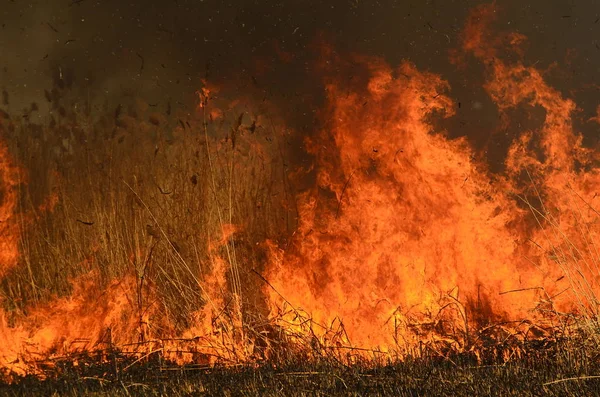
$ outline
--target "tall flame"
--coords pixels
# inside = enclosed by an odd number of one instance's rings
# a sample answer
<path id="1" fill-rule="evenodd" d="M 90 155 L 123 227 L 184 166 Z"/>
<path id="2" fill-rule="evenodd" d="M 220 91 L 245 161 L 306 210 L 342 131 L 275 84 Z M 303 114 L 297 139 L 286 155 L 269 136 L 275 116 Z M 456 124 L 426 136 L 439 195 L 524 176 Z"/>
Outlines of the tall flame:
<path id="1" fill-rule="evenodd" d="M 27 307 L 27 316 L 0 310 L 0 366 L 5 374 L 38 372 L 35 359 L 116 345 L 144 355 L 159 351 L 176 362 L 214 363 L 217 357 L 232 362 L 255 360 L 268 344 L 259 339 L 276 329 L 285 331 L 285 341 L 308 340 L 316 350 L 324 346 L 339 349 L 359 347 L 388 354 L 412 354 L 425 342 L 469 350 L 480 338 L 472 336 L 494 324 L 507 324 L 511 330 L 549 324 L 562 312 L 597 315 L 600 286 L 597 209 L 600 174 L 598 151 L 582 147 L 582 137 L 572 126 L 577 104 L 546 83 L 543 72 L 520 61 L 505 61 L 500 55 L 506 46 L 520 58 L 525 36 L 509 33 L 494 36 L 488 28 L 496 14 L 493 5 L 475 8 L 462 34 L 462 48 L 451 53 L 456 65 L 464 68 L 470 59 L 485 64 L 485 89 L 504 120 L 509 120 L 514 109 L 543 110 L 543 120 L 537 128 L 522 130 L 508 122 L 506 127 L 515 129 L 501 174 L 494 174 L 466 138 L 450 139 L 440 125 L 455 115 L 457 106 L 451 98 L 450 84 L 438 75 L 420 70 L 408 61 L 393 69 L 381 58 L 353 55 L 347 60 L 326 49 L 329 65 L 352 67 L 356 75 L 346 80 L 341 72 L 329 73 L 324 64 L 326 100 L 322 128 L 304 142 L 314 161 L 312 167 L 291 173 L 306 180 L 313 176 L 316 184 L 297 195 L 298 226 L 285 249 L 270 242 L 263 293 L 271 316 L 251 338 L 243 286 L 248 269 L 235 254 L 232 239 L 244 226 L 226 224 L 218 208 L 221 238 L 206 244 L 211 270 L 195 272 L 186 262 L 182 266 L 199 291 L 198 308 L 190 314 L 185 330 L 177 329 L 163 313 L 148 264 L 107 283 L 103 289 L 99 273 L 92 271 L 71 279 L 72 294 Z M 0 140 L 0 278 L 18 264 L 20 230 L 17 214 L 20 171 Z M 218 88 L 198 90 L 206 146 L 210 142 L 206 127 L 208 120 L 224 121 L 224 112 L 211 104 Z M 218 145 L 232 148 L 225 167 L 230 178 L 236 171 L 236 141 L 242 133 L 243 112 L 226 141 Z M 166 232 L 147 224 L 150 243 L 145 253 L 138 243 L 135 258 L 150 258 L 155 245 L 168 237 Z M 262 160 L 268 150 L 252 140 L 246 149 Z M 186 282 L 173 281 L 164 267 L 162 276 L 181 290 L 193 288 Z M 232 180 L 227 181 L 229 221 L 233 218 Z M 169 240 L 168 248 L 178 264 L 184 261 L 177 246 Z M 210 192 L 216 197 L 219 186 L 213 175 Z M 58 198 L 54 197 L 39 209 L 52 209 Z M 130 186 L 140 207 L 152 212 Z M 247 129 L 253 135 L 258 118 Z M 227 251 L 228 258 L 220 258 L 219 251 Z M 195 173 L 190 183 L 199 184 Z"/>
<path id="2" fill-rule="evenodd" d="M 339 77 L 327 83 L 327 127 L 314 139 L 306 140 L 317 160 L 317 186 L 300 196 L 300 224 L 294 247 L 275 256 L 268 278 L 275 289 L 268 289 L 273 311 L 281 313 L 281 297 L 309 314 L 323 341 L 328 337 L 325 331 L 340 319 L 347 344 L 381 350 L 409 351 L 427 339 L 453 335 L 453 343 L 469 345 L 468 329 L 494 322 L 543 319 L 557 310 L 596 312 L 598 267 L 596 217 L 597 192 L 600 186 L 596 152 L 581 147 L 581 136 L 573 131 L 572 118 L 576 105 L 547 84 L 540 72 L 519 62 L 511 64 L 502 61 L 488 41 L 486 27 L 493 14 L 493 6 L 477 8 L 465 28 L 464 50 L 488 65 L 488 79 L 485 88 L 501 113 L 518 106 L 541 107 L 546 112 L 543 124 L 535 131 L 519 131 L 506 159 L 504 176 L 492 175 L 463 138 L 450 140 L 436 126 L 435 118 L 453 116 L 454 104 L 447 94 L 449 83 L 406 62 L 395 70 L 376 58 L 355 57 L 354 66 L 367 72 L 366 79 L 349 87 Z M 495 45 L 519 46 L 525 37 L 508 35 L 509 40 L 499 40 Z M 295 311 L 285 321 L 297 319 Z"/>

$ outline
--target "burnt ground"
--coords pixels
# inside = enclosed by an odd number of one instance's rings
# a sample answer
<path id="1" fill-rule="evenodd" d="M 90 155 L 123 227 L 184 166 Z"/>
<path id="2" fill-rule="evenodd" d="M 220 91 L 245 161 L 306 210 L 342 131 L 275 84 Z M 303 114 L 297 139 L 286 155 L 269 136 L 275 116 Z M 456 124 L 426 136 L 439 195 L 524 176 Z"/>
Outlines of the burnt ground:
<path id="1" fill-rule="evenodd" d="M 93 357 L 79 358 L 77 368 L 68 360 L 56 363 L 52 370 L 55 374 L 44 381 L 32 376 L 17 379 L 14 383 L 0 385 L 0 396 L 33 396 L 37 395 L 70 396 L 272 396 L 296 395 L 301 396 L 472 396 L 476 395 L 519 396 L 585 396 L 600 395 L 600 371 L 599 350 L 567 341 L 529 346 L 527 350 L 520 351 L 519 358 L 512 358 L 505 362 L 490 360 L 482 364 L 469 354 L 457 354 L 443 358 L 429 357 L 373 367 L 359 363 L 349 366 L 327 358 L 313 363 L 301 360 L 289 361 L 284 365 L 264 364 L 260 366 L 216 367 L 172 366 L 156 357 L 133 365 L 122 357 L 100 363 L 94 361 Z"/>

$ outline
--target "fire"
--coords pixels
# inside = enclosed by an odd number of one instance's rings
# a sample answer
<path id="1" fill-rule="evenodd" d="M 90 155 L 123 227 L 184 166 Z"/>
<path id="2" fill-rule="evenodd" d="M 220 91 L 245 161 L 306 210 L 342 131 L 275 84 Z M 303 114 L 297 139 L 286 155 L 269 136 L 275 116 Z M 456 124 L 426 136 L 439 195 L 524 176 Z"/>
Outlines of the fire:
<path id="1" fill-rule="evenodd" d="M 310 315 L 315 332 L 324 342 L 332 321 L 340 319 L 349 345 L 387 351 L 412 352 L 422 341 L 443 341 L 446 335 L 463 348 L 470 346 L 469 331 L 491 323 L 533 321 L 543 325 L 554 312 L 597 313 L 598 274 L 596 246 L 597 192 L 600 185 L 596 152 L 581 146 L 582 137 L 573 130 L 572 117 L 577 105 L 546 84 L 541 72 L 518 62 L 511 65 L 497 58 L 498 48 L 489 45 L 487 25 L 494 12 L 492 6 L 477 9 L 466 26 L 463 51 L 488 64 L 488 80 L 484 87 L 502 114 L 515 107 L 541 107 L 545 112 L 544 124 L 536 131 L 519 131 L 506 160 L 506 175 L 492 175 L 464 139 L 449 140 L 435 126 L 435 117 L 452 117 L 455 106 L 448 93 L 449 85 L 438 76 L 419 71 L 408 62 L 394 70 L 377 58 L 357 57 L 352 64 L 367 71 L 368 76 L 350 89 L 341 79 L 332 79 L 326 86 L 328 103 L 326 128 L 315 138 L 306 141 L 317 161 L 317 186 L 299 196 L 300 224 L 293 249 L 278 254 L 268 276 L 275 289 L 267 289 L 274 313 L 281 313 L 281 296 Z M 496 44 L 520 45 L 525 38 L 508 34 L 509 40 L 498 40 Z M 286 321 L 293 321 L 297 313 L 289 312 Z"/>
<path id="2" fill-rule="evenodd" d="M 489 321 L 504 319 L 511 313 L 525 314 L 528 308 L 517 306 L 523 297 L 498 297 L 499 292 L 539 285 L 533 279 L 523 280 L 533 266 L 517 270 L 514 265 L 518 250 L 516 231 L 509 226 L 521 212 L 511 200 L 492 186 L 483 166 L 473 161 L 473 154 L 464 138 L 452 142 L 433 130 L 428 120 L 436 113 L 449 118 L 453 113 L 453 103 L 446 93 L 449 85 L 437 76 L 421 72 L 407 62 L 394 71 L 381 62 L 363 59 L 371 73 L 362 90 L 348 94 L 343 87 L 333 82 L 327 88 L 330 105 L 328 118 L 332 122 L 320 137 L 331 135 L 331 145 L 310 141 L 318 162 L 317 187 L 301 197 L 300 226 L 296 245 L 268 277 L 280 294 L 293 303 L 299 302 L 318 324 L 328 324 L 335 318 L 341 318 L 351 344 L 371 348 L 389 349 L 415 343 L 420 337 L 407 335 L 404 330 L 413 322 L 440 321 L 446 311 L 463 311 L 459 306 L 470 304 L 477 315 Z M 395 338 L 399 332 L 410 341 Z M 465 324 L 454 324 L 464 330 Z"/>
<path id="3" fill-rule="evenodd" d="M 20 182 L 20 174 L 19 168 L 15 165 L 10 156 L 6 145 L 0 139 L 0 246 L 0 276 L 4 275 L 8 271 L 15 266 L 18 258 L 19 223 L 17 218 L 18 190 Z M 0 119 L 0 129 L 2 126 Z"/>
<path id="4" fill-rule="evenodd" d="M 519 61 L 505 61 L 500 54 L 510 50 L 520 59 L 527 38 L 514 33 L 493 35 L 488 27 L 496 14 L 492 5 L 475 9 L 462 34 L 462 48 L 451 52 L 453 62 L 462 69 L 472 60 L 485 64 L 485 88 L 503 120 L 509 120 L 514 109 L 543 110 L 543 121 L 537 128 L 515 131 L 501 174 L 494 174 L 466 138 L 450 139 L 441 126 L 457 109 L 449 82 L 406 61 L 394 68 L 380 58 L 355 55 L 345 58 L 328 49 L 329 65 L 339 68 L 330 73 L 324 64 L 326 102 L 319 131 L 305 139 L 305 148 L 315 161 L 309 167 L 291 171 L 291 178 L 316 181 L 313 186 L 297 194 L 298 224 L 284 246 L 267 240 L 267 258 L 263 258 L 264 273 L 257 271 L 236 254 L 236 235 L 245 233 L 244 219 L 234 226 L 233 180 L 225 187 L 212 173 L 207 196 L 216 197 L 219 189 L 229 191 L 228 202 L 215 210 L 219 231 L 202 246 L 209 260 L 193 268 L 132 186 L 127 185 L 138 206 L 149 213 L 148 242 L 136 239 L 129 257 L 132 270 L 106 282 L 96 270 L 70 278 L 71 294 L 28 306 L 22 314 L 0 310 L 0 365 L 5 375 L 43 374 L 38 362 L 77 352 L 117 347 L 141 359 L 157 352 L 178 363 L 252 362 L 269 357 L 270 335 L 277 334 L 278 342 L 308 346 L 314 351 L 352 352 L 363 357 L 406 357 L 426 345 L 435 350 L 475 351 L 485 331 L 500 323 L 506 335 L 553 326 L 562 313 L 597 316 L 600 271 L 597 247 L 600 176 L 597 151 L 582 146 L 582 138 L 572 124 L 578 105 L 545 82 L 544 72 Z M 264 119 L 257 117 L 244 128 L 245 109 L 225 139 L 210 138 L 206 125 L 216 119 L 224 126 L 227 110 L 214 105 L 219 88 L 206 86 L 197 92 L 204 137 L 211 172 L 222 166 L 230 177 L 244 167 L 236 163 L 242 149 L 268 164 L 266 145 L 250 138 Z M 0 141 L 0 278 L 20 264 L 18 216 L 20 174 L 5 145 Z M 154 281 L 162 276 L 180 292 L 193 287 L 200 297 L 183 330 L 173 324 Z M 166 259 L 183 268 L 193 284 L 174 278 L 161 263 L 149 266 L 152 251 L 160 242 L 170 250 Z M 245 286 L 256 275 L 263 288 L 263 307 L 251 307 Z M 57 194 L 48 198 L 38 211 L 53 211 L 60 199 Z M 213 152 L 231 147 L 225 161 L 212 161 Z M 343 77 L 344 65 L 358 72 L 351 80 Z M 240 137 L 247 129 L 247 147 L 240 149 Z M 196 188 L 199 177 L 194 173 L 189 182 Z M 180 120 L 181 131 L 192 127 Z M 263 204 L 254 195 L 258 212 Z M 162 196 L 173 193 L 159 187 Z M 235 108 L 237 100 L 224 107 Z"/>

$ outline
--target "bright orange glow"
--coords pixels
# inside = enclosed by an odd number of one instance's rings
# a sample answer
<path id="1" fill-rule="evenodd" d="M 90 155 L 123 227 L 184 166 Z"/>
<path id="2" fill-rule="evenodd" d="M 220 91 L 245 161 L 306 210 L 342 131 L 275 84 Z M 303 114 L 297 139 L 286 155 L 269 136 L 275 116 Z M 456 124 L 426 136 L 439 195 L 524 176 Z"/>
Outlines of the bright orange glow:
<path id="1" fill-rule="evenodd" d="M 8 149 L 0 139 L 0 277 L 13 267 L 15 266 L 18 258 L 18 251 L 19 229 L 16 211 L 18 198 L 19 170 L 14 164 L 10 157 Z"/>
<path id="2" fill-rule="evenodd" d="M 268 289 L 273 313 L 280 313 L 288 302 L 310 315 L 314 323 L 311 333 L 317 334 L 324 346 L 335 321 L 342 325 L 345 344 L 402 353 L 413 352 L 424 341 L 438 341 L 466 347 L 475 341 L 469 340 L 469 331 L 491 323 L 531 321 L 542 325 L 555 311 L 596 313 L 599 271 L 596 244 L 597 191 L 600 186 L 599 171 L 593 167 L 597 153 L 581 147 L 581 136 L 574 132 L 571 119 L 577 105 L 546 84 L 540 71 L 520 63 L 508 64 L 497 58 L 498 45 L 518 45 L 524 41 L 523 36 L 508 35 L 509 40 L 491 40 L 486 27 L 496 10 L 490 6 L 477 8 L 464 30 L 464 50 L 489 66 L 485 88 L 501 113 L 516 107 L 541 107 L 545 112 L 544 124 L 536 131 L 520 131 L 506 158 L 506 176 L 489 175 L 485 165 L 475 162 L 475 154 L 464 139 L 449 140 L 432 124 L 436 117 L 451 117 L 454 107 L 446 82 L 407 63 L 394 70 L 377 58 L 353 60 L 369 73 L 366 79 L 351 89 L 335 78 L 327 84 L 329 124 L 315 140 L 307 142 L 317 159 L 317 187 L 299 197 L 300 225 L 292 250 L 276 252 L 268 278 L 276 290 Z M 298 323 L 297 313 L 291 310 L 286 322 Z"/>
<path id="3" fill-rule="evenodd" d="M 577 104 L 547 83 L 542 72 L 520 60 L 508 62 L 500 56 L 506 50 L 522 56 L 526 38 L 519 34 L 492 35 L 489 28 L 496 14 L 494 5 L 475 8 L 462 34 L 462 47 L 451 54 L 463 68 L 468 60 L 485 64 L 485 89 L 501 115 L 509 118 L 512 110 L 543 111 L 543 120 L 538 127 L 514 131 L 502 174 L 493 174 L 466 138 L 450 139 L 440 125 L 457 112 L 449 82 L 406 61 L 394 68 L 379 58 L 354 55 L 345 61 L 326 48 L 328 63 L 351 64 L 356 75 L 349 84 L 341 72 L 325 79 L 326 105 L 320 117 L 325 121 L 318 131 L 304 141 L 315 162 L 308 169 L 290 170 L 291 178 L 315 178 L 315 185 L 297 195 L 298 225 L 285 248 L 267 240 L 263 293 L 269 317 L 260 319 L 267 329 L 281 331 L 286 342 L 308 343 L 314 350 L 332 349 L 344 356 L 351 346 L 364 356 L 402 357 L 418 353 L 424 344 L 433 349 L 476 350 L 489 326 L 502 323 L 502 333 L 519 335 L 537 327 L 552 326 L 561 313 L 597 315 L 600 274 L 598 249 L 600 172 L 598 151 L 582 147 L 582 137 L 572 126 Z M 137 275 L 126 275 L 101 288 L 100 276 L 93 271 L 71 280 L 72 294 L 27 308 L 27 315 L 10 317 L 8 311 L 0 310 L 0 366 L 5 374 L 42 373 L 37 360 L 74 352 L 117 347 L 140 357 L 155 351 L 179 363 L 252 362 L 260 357 L 257 339 L 250 338 L 245 322 L 240 274 L 244 258 L 233 259 L 233 238 L 243 227 L 225 223 L 220 217 L 220 238 L 205 242 L 210 264 L 192 283 L 200 299 L 183 331 L 175 329 L 156 296 L 156 286 Z M 18 265 L 20 229 L 17 219 L 19 171 L 0 140 L 0 278 Z M 198 93 L 198 110 L 207 119 L 222 119 L 227 110 L 213 105 L 212 97 L 219 89 L 206 84 Z M 248 145 L 257 157 L 267 157 L 263 144 L 254 140 Z M 50 212 L 61 198 L 53 195 L 39 208 Z M 235 146 L 233 134 L 231 140 L 215 144 L 218 148 Z M 287 62 L 293 61 L 293 54 L 278 53 Z M 131 259 L 145 255 L 141 247 Z M 167 238 L 156 231 L 152 239 Z"/>

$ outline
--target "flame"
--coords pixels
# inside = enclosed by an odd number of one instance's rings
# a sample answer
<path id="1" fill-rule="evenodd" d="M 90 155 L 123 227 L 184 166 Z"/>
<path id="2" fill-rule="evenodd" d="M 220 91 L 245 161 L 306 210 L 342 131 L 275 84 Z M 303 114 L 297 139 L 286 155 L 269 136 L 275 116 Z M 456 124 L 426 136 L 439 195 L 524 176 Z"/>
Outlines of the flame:
<path id="1" fill-rule="evenodd" d="M 525 287 L 521 279 L 529 267 L 516 274 L 513 264 L 517 251 L 515 232 L 507 226 L 519 211 L 515 204 L 493 188 L 483 168 L 474 162 L 472 152 L 464 139 L 451 141 L 433 131 L 428 120 L 437 113 L 449 118 L 453 113 L 453 103 L 446 94 L 449 85 L 438 76 L 421 72 L 407 62 L 394 71 L 381 61 L 363 59 L 371 73 L 362 90 L 350 93 L 334 82 L 327 87 L 331 125 L 321 136 L 332 135 L 332 144 L 325 146 L 320 142 L 309 142 L 318 160 L 317 188 L 301 196 L 300 226 L 296 245 L 268 277 L 279 293 L 312 315 L 316 323 L 328 324 L 335 318 L 342 319 L 350 343 L 356 346 L 385 349 L 402 344 L 394 327 L 405 327 L 412 321 L 434 321 L 450 301 L 472 299 L 482 312 L 494 307 L 494 313 L 479 313 L 500 319 L 517 310 L 524 314 L 528 308 L 518 306 L 520 298 L 498 299 L 498 292 Z"/>
<path id="2" fill-rule="evenodd" d="M 520 62 L 509 64 L 498 58 L 499 45 L 519 47 L 526 38 L 510 33 L 506 39 L 492 40 L 487 27 L 495 12 L 494 5 L 476 8 L 464 30 L 463 57 L 472 54 L 488 66 L 486 90 L 502 114 L 515 107 L 541 107 L 546 112 L 542 127 L 534 131 L 519 131 L 506 157 L 506 175 L 492 175 L 464 138 L 450 140 L 436 127 L 436 118 L 453 116 L 454 104 L 448 94 L 449 84 L 436 75 L 418 70 L 406 61 L 394 70 L 379 58 L 355 57 L 352 62 L 369 76 L 350 88 L 340 77 L 327 83 L 327 128 L 306 142 L 316 159 L 317 186 L 299 197 L 300 226 L 292 249 L 273 253 L 273 263 L 267 277 L 274 288 L 267 288 L 273 313 L 296 325 L 294 332 L 315 334 L 325 346 L 331 329 L 341 327 L 345 344 L 383 351 L 412 352 L 424 341 L 444 341 L 466 349 L 470 346 L 469 332 L 491 323 L 533 321 L 541 324 L 556 311 L 597 313 L 598 276 L 596 192 L 600 186 L 596 152 L 582 147 L 582 137 L 573 130 L 575 103 L 547 84 L 541 72 Z M 298 310 L 308 314 L 312 329 L 301 329 L 307 318 L 298 319 Z M 290 304 L 295 310 L 285 311 Z"/>
<path id="3" fill-rule="evenodd" d="M 89 273 L 72 281 L 73 291 L 70 296 L 53 300 L 48 303 L 31 308 L 27 316 L 16 320 L 16 325 L 8 326 L 6 314 L 2 313 L 0 331 L 4 341 L 0 346 L 0 365 L 6 375 L 43 374 L 42 370 L 36 366 L 43 361 L 78 351 L 87 351 L 138 342 L 141 334 L 140 322 L 133 303 L 134 280 L 128 278 L 113 281 L 104 289 L 99 289 L 96 273 Z M 150 312 L 146 310 L 145 317 Z"/>
<path id="4" fill-rule="evenodd" d="M 416 354 L 424 343 L 434 349 L 474 350 L 485 328 L 502 323 L 504 332 L 513 334 L 552 325 L 561 312 L 597 316 L 600 271 L 597 247 L 600 176 L 597 151 L 582 146 L 582 137 L 572 126 L 577 104 L 544 81 L 544 73 L 522 61 L 526 37 L 511 32 L 493 35 L 489 27 L 496 15 L 495 4 L 475 8 L 462 33 L 462 47 L 451 52 L 452 61 L 461 69 L 473 60 L 485 64 L 485 88 L 503 120 L 509 120 L 514 109 L 543 109 L 543 122 L 536 128 L 523 131 L 507 122 L 515 137 L 508 150 L 502 173 L 494 174 L 466 138 L 450 139 L 441 126 L 456 112 L 449 82 L 406 61 L 393 68 L 380 58 L 354 55 L 345 60 L 328 47 L 324 51 L 326 105 L 322 112 L 323 127 L 304 141 L 315 164 L 292 172 L 290 177 L 305 180 L 314 177 L 315 185 L 297 194 L 298 224 L 289 244 L 282 246 L 267 240 L 268 259 L 262 280 L 269 317 L 264 322 L 285 334 L 284 342 L 307 343 L 315 351 L 354 348 L 395 357 Z M 0 310 L 0 367 L 5 375 L 44 374 L 38 361 L 113 346 L 144 358 L 155 351 L 178 363 L 250 362 L 267 356 L 245 321 L 239 261 L 233 253 L 232 239 L 244 226 L 224 223 L 219 208 L 220 236 L 205 245 L 211 265 L 195 280 L 201 301 L 183 331 L 172 325 L 146 271 L 123 275 L 102 286 L 98 272 L 89 272 L 71 279 L 72 294 L 25 307 L 25 315 Z M 20 171 L 9 155 L 8 148 L 0 140 L 0 278 L 18 265 L 20 234 L 17 211 Z M 208 147 L 207 119 L 223 121 L 227 109 L 237 106 L 236 101 L 217 107 L 219 88 L 203 81 L 204 88 L 196 92 Z M 230 174 L 234 173 L 235 139 L 243 120 L 243 112 L 227 139 L 216 148 L 231 147 Z M 261 159 L 269 157 L 264 145 L 251 140 L 248 150 Z M 136 259 L 151 257 L 139 244 L 129 260 L 137 272 Z M 53 193 L 37 210 L 52 211 L 60 199 Z M 358 71 L 351 81 L 338 71 L 347 65 Z M 163 231 L 150 233 L 152 243 L 168 237 Z M 502 60 L 503 51 L 517 53 L 517 61 Z M 293 60 L 290 54 L 279 51 L 285 62 Z M 248 131 L 255 131 L 258 116 Z M 211 180 L 215 196 L 218 184 Z"/>
<path id="5" fill-rule="evenodd" d="M 19 253 L 18 248 L 18 244 L 20 233 L 19 224 L 17 218 L 18 190 L 20 182 L 20 170 L 14 163 L 9 154 L 7 146 L 0 139 L 0 245 L 0 277 L 16 265 Z"/>

